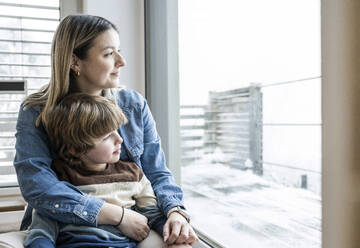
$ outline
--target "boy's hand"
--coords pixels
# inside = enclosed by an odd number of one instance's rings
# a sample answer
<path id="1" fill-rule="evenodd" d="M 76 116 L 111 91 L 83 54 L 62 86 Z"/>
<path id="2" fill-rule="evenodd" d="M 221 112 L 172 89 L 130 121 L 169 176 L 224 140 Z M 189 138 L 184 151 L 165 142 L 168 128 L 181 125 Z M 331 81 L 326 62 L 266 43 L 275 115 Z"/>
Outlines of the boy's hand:
<path id="1" fill-rule="evenodd" d="M 147 237 L 150 231 L 150 229 L 148 225 L 147 224 L 148 220 L 145 216 L 134 211 L 129 209 L 124 208 L 124 216 L 122 221 L 120 225 L 117 227 L 124 235 L 137 241 L 141 241 Z"/>
<path id="2" fill-rule="evenodd" d="M 176 212 L 172 212 L 174 213 L 171 213 L 164 226 L 163 230 L 163 234 L 164 242 L 165 242 L 169 245 L 173 244 L 188 244 L 192 246 L 198 242 L 198 238 L 193 229 L 191 226 L 182 215 Z"/>

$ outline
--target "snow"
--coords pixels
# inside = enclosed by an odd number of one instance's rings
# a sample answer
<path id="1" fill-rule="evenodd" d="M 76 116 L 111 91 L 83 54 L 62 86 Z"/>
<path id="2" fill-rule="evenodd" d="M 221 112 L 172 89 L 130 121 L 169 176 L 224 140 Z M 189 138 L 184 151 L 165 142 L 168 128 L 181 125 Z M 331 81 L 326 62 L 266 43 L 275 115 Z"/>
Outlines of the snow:
<path id="1" fill-rule="evenodd" d="M 213 158 L 206 157 L 182 168 L 182 186 L 185 196 L 185 205 L 192 215 L 192 224 L 218 242 L 227 247 L 285 248 L 290 247 L 299 247 L 310 248 L 321 247 L 321 200 L 319 195 L 303 189 L 289 187 L 267 180 L 254 174 L 250 170 L 244 171 L 221 164 L 212 163 Z"/>

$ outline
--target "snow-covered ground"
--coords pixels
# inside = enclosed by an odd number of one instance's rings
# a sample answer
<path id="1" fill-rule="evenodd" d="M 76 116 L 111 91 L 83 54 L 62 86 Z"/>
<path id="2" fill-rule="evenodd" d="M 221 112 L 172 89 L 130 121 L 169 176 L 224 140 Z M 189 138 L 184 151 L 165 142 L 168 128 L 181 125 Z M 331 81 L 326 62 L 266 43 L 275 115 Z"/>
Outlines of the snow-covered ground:
<path id="1" fill-rule="evenodd" d="M 226 247 L 267 248 L 321 248 L 321 201 L 320 196 L 310 191 L 288 187 L 266 180 L 254 174 L 249 170 L 245 171 L 236 169 L 220 164 L 211 164 L 207 159 L 182 167 L 182 185 L 185 195 L 185 203 L 192 216 L 193 225 Z"/>

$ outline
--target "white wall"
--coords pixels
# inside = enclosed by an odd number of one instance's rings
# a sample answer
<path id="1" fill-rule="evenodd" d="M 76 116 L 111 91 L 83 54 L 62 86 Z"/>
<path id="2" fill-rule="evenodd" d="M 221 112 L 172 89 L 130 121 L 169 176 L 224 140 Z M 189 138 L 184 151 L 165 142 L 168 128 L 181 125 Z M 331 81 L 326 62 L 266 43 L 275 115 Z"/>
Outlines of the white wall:
<path id="1" fill-rule="evenodd" d="M 61 16 L 63 17 L 69 14 L 76 13 L 81 13 L 101 16 L 113 22 L 118 28 L 120 33 L 121 51 L 127 63 L 125 67 L 121 70 L 120 83 L 128 88 L 134 89 L 136 90 L 145 96 L 145 56 L 144 33 L 144 8 L 142 0 L 108 0 L 104 1 L 92 0 L 79 0 L 75 1 L 65 0 L 61 0 Z"/>

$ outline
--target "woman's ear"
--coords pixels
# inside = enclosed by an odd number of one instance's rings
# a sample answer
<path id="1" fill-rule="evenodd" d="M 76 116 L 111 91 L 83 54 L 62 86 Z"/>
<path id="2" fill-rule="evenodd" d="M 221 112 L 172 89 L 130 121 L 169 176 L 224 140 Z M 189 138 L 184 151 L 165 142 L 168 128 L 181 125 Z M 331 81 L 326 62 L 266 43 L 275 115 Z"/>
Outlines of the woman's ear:
<path id="1" fill-rule="evenodd" d="M 80 72 L 80 59 L 74 54 L 72 54 L 72 58 L 70 67 L 75 73 Z"/>
<path id="2" fill-rule="evenodd" d="M 78 156 L 76 155 L 78 155 L 73 147 L 69 147 L 71 148 L 68 148 L 68 152 L 72 155 L 76 157 Z"/>

